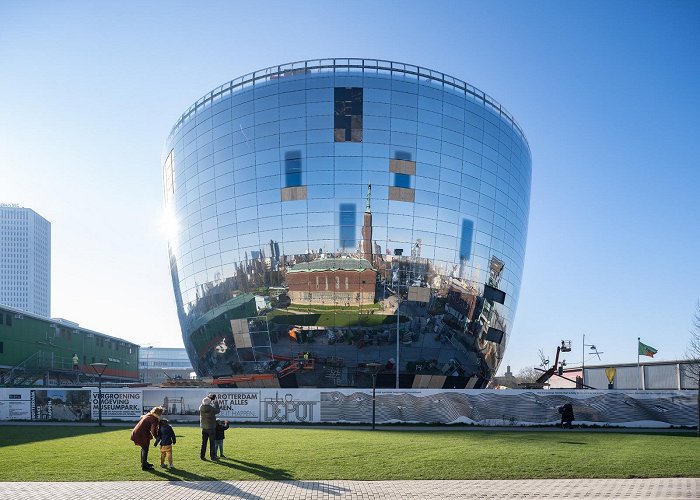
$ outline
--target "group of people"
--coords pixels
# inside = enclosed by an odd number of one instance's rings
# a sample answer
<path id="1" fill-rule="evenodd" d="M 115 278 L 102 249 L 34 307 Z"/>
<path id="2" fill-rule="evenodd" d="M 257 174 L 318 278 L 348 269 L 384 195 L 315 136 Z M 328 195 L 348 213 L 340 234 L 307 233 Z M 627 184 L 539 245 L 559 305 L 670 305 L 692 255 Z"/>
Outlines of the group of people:
<path id="1" fill-rule="evenodd" d="M 160 467 L 165 468 L 173 468 L 172 446 L 176 444 L 176 435 L 168 420 L 162 417 L 164 410 L 162 406 L 156 406 L 148 413 L 143 415 L 132 431 L 131 440 L 141 448 L 140 457 L 142 470 L 146 471 L 154 468 L 153 464 L 147 462 L 151 439 L 155 439 L 154 446 L 160 445 Z M 216 461 L 221 457 L 225 458 L 223 446 L 226 431 L 229 427 L 229 422 L 215 419 L 220 410 L 215 394 L 210 394 L 202 400 L 199 410 L 202 439 L 200 451 L 200 459 L 206 460 L 205 455 L 208 443 L 209 447 L 209 456 L 212 461 Z"/>

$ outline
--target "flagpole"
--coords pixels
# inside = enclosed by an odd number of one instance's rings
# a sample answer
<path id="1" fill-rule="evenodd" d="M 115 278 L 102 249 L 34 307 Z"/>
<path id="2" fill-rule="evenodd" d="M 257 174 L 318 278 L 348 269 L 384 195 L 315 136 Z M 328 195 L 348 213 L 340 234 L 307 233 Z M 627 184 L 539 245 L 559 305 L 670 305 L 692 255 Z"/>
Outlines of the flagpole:
<path id="1" fill-rule="evenodd" d="M 638 373 L 637 390 L 639 390 L 640 382 L 641 378 L 640 365 L 639 351 L 639 347 L 641 340 L 639 336 L 638 338 L 638 349 L 637 347 L 638 357 L 637 363 L 638 367 Z"/>

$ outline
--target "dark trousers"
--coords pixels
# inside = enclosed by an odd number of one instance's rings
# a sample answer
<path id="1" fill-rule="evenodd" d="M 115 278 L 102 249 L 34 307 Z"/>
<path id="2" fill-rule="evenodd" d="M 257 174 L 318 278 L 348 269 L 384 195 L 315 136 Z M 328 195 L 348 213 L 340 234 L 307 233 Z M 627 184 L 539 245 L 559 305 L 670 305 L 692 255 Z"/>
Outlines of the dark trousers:
<path id="1" fill-rule="evenodd" d="M 200 458 L 204 458 L 207 446 L 207 441 L 209 442 L 210 458 L 212 460 L 216 458 L 215 444 L 216 442 L 216 429 L 202 429 L 202 441 L 200 453 Z"/>
<path id="2" fill-rule="evenodd" d="M 148 464 L 147 458 L 148 460 L 149 445 L 147 444 L 141 447 L 141 466 L 144 467 Z"/>

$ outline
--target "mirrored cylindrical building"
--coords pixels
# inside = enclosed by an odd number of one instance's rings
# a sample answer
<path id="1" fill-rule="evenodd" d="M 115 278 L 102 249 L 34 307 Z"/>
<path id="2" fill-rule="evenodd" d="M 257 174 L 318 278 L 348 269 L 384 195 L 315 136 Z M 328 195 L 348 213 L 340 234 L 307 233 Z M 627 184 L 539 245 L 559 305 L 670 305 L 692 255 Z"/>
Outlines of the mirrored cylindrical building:
<path id="1" fill-rule="evenodd" d="M 522 275 L 528 220 L 531 167 L 529 145 L 513 117 L 492 98 L 461 80 L 424 68 L 381 60 L 359 59 L 324 59 L 285 64 L 242 76 L 208 93 L 185 112 L 172 129 L 163 154 L 165 206 L 174 226 L 169 243 L 171 272 L 184 343 L 196 372 L 235 386 L 298 387 L 371 387 L 374 374 L 379 387 L 484 388 L 499 366 L 513 325 Z"/>

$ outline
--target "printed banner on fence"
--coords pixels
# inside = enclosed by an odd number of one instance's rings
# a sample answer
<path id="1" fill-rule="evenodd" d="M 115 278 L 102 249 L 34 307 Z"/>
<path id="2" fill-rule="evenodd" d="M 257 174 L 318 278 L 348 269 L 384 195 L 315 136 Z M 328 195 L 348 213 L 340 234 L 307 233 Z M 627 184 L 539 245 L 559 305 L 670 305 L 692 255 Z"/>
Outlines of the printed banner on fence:
<path id="1" fill-rule="evenodd" d="M 81 421 L 90 421 L 90 389 L 46 389 L 44 390 L 31 390 L 30 397 L 31 419 L 36 420 Z"/>
<path id="2" fill-rule="evenodd" d="M 0 420 L 31 420 L 30 391 L 26 389 L 21 389 L 11 388 L 9 389 L 0 389 Z"/>
<path id="3" fill-rule="evenodd" d="M 212 392 L 216 394 L 222 410 L 217 417 L 231 422 L 256 421 L 263 423 L 301 423 L 320 422 L 371 423 L 374 415 L 377 424 L 404 423 L 449 424 L 467 423 L 488 426 L 499 425 L 558 425 L 560 418 L 557 408 L 566 403 L 572 403 L 575 416 L 574 424 L 659 427 L 680 426 L 694 426 L 697 421 L 697 398 L 693 391 L 544 390 L 507 390 L 379 389 L 376 394 L 376 406 L 373 412 L 372 391 L 367 389 L 296 389 L 264 388 L 258 389 L 178 388 L 110 389 L 103 391 L 103 418 L 132 421 L 155 406 L 163 406 L 169 419 L 175 422 L 199 423 L 199 407 L 203 398 Z M 0 392 L 0 420 L 84 420 L 89 412 L 94 420 L 98 417 L 98 391 L 94 389 L 28 389 L 2 388 Z M 84 400 L 86 392 L 90 399 L 86 410 Z"/>
<path id="4" fill-rule="evenodd" d="M 168 418 L 180 421 L 199 422 L 199 408 L 204 397 L 210 394 L 216 394 L 220 410 L 216 417 L 234 422 L 259 421 L 260 417 L 260 391 L 251 390 L 192 389 L 187 388 L 159 388 L 143 390 L 143 407 L 146 412 L 156 406 L 162 406 L 165 410 L 164 414 Z"/>
<path id="5" fill-rule="evenodd" d="M 260 421 L 260 403 L 261 399 L 259 391 L 237 391 L 235 392 L 214 392 L 220 408 L 220 412 L 216 417 L 236 421 Z"/>
<path id="6" fill-rule="evenodd" d="M 142 401 L 142 394 L 141 390 L 129 390 L 125 389 L 115 390 L 109 389 L 107 390 L 102 390 L 102 419 L 109 419 L 113 418 L 125 420 L 137 420 L 141 417 L 143 408 Z M 99 413 L 99 391 L 93 387 L 91 397 L 92 420 L 98 419 Z"/>
<path id="7" fill-rule="evenodd" d="M 260 391 L 262 396 L 261 409 L 261 416 L 260 421 L 270 423 L 301 423 L 320 422 L 320 416 L 321 412 L 320 407 L 320 392 L 316 390 L 295 389 L 291 390 L 277 389 L 264 389 Z"/>

